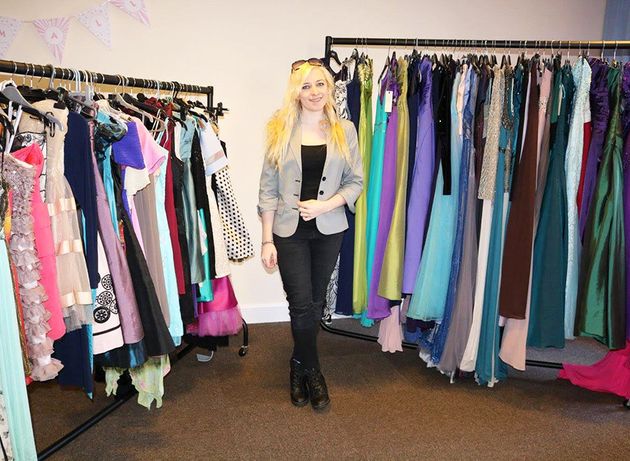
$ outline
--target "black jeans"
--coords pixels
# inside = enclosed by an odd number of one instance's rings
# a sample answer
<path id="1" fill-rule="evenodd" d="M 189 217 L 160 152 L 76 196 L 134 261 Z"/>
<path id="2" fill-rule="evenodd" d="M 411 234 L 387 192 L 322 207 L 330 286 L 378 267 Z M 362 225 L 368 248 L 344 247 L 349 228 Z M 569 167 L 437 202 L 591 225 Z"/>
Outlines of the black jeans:
<path id="1" fill-rule="evenodd" d="M 284 238 L 274 235 L 274 241 L 278 256 L 278 264 L 289 307 L 294 345 L 293 358 L 301 362 L 305 368 L 319 368 L 316 339 L 326 298 L 326 291 L 339 254 L 344 232 L 328 235 L 324 235 L 315 228 L 310 228 L 301 224 L 292 236 Z"/>

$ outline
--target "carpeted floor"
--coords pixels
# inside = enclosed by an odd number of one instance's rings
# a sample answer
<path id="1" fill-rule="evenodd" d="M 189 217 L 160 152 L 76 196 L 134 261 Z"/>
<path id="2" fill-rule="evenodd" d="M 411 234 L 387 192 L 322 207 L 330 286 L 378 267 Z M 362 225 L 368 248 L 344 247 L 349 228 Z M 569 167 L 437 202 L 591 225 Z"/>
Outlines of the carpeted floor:
<path id="1" fill-rule="evenodd" d="M 573 460 L 579 459 L 630 460 L 630 411 L 623 408 L 621 398 L 587 391 L 554 379 L 556 371 L 533 368 L 524 373 L 513 373 L 509 380 L 491 389 L 478 387 L 471 379 L 451 383 L 434 369 L 427 369 L 412 350 L 394 354 L 383 354 L 377 344 L 320 333 L 320 356 L 332 399 L 331 407 L 320 415 L 309 407 L 295 408 L 290 404 L 287 385 L 290 344 L 289 324 L 250 325 L 250 351 L 244 359 L 237 356 L 239 340 L 232 341 L 232 347 L 220 349 L 210 363 L 199 363 L 192 352 L 176 363 L 165 381 L 166 393 L 162 409 L 148 411 L 132 400 L 49 459 L 56 460 L 99 460 L 288 459 L 536 459 Z M 35 385 L 29 389 L 37 443 L 39 451 L 107 404 L 100 385 L 93 404 L 76 391 L 61 391 L 52 385 Z M 586 364 L 602 356 L 602 349 L 587 341 L 578 341 L 560 356 L 532 352 L 533 358 L 575 360 L 576 355 Z"/>

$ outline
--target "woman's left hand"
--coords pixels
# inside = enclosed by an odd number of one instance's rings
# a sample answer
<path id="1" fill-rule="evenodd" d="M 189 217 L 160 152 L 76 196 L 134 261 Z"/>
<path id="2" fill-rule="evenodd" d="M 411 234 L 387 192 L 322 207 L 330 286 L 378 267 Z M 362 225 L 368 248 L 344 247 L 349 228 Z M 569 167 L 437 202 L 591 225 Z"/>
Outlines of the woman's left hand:
<path id="1" fill-rule="evenodd" d="M 316 218 L 316 217 L 329 211 L 327 201 L 312 200 L 300 201 L 297 202 L 299 212 L 301 217 L 306 221 L 308 221 Z"/>

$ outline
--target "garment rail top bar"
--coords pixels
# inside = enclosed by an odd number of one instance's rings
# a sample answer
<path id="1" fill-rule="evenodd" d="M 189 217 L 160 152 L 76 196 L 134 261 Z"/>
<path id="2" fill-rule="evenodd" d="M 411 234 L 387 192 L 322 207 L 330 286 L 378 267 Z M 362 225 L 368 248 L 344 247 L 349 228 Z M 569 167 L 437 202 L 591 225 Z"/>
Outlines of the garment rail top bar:
<path id="1" fill-rule="evenodd" d="M 14 74 L 37 77 L 46 77 L 55 79 L 70 80 L 77 80 L 84 82 L 130 87 L 203 94 L 207 95 L 209 108 L 213 106 L 213 87 L 188 84 L 184 84 L 174 81 L 163 81 L 118 75 L 106 74 L 87 70 L 56 67 L 50 64 L 45 65 L 20 62 L 5 60 L 0 60 L 0 72 L 8 74 Z"/>
<path id="2" fill-rule="evenodd" d="M 334 37 L 326 36 L 326 56 L 334 45 L 369 46 L 412 47 L 458 47 L 481 48 L 548 49 L 581 49 L 585 50 L 592 49 L 593 51 L 603 49 L 630 49 L 630 40 L 617 41 L 611 40 L 604 41 L 600 40 L 488 40 L 448 39 L 428 39 L 388 38 Z"/>

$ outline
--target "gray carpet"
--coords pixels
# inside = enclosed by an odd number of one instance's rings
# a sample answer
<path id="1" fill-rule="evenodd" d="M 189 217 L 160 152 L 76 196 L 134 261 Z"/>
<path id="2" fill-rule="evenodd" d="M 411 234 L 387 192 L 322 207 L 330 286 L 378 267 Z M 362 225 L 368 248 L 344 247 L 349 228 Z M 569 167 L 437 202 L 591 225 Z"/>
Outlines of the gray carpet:
<path id="1" fill-rule="evenodd" d="M 330 388 L 332 403 L 328 410 L 320 414 L 308 407 L 295 409 L 289 401 L 287 385 L 291 338 L 289 324 L 251 325 L 250 350 L 245 358 L 238 357 L 238 339 L 229 348 L 221 348 L 210 363 L 198 363 L 193 352 L 175 364 L 165 381 L 166 393 L 162 409 L 148 411 L 132 400 L 49 459 L 58 460 L 100 459 L 117 460 L 262 459 L 496 459 L 630 459 L 630 411 L 623 408 L 619 397 L 590 392 L 554 379 L 556 371 L 534 368 L 523 373 L 512 373 L 510 379 L 492 389 L 478 387 L 471 378 L 453 383 L 433 369 L 427 369 L 412 350 L 394 354 L 382 353 L 378 344 L 320 333 L 320 351 L 322 366 Z M 99 386 L 94 404 L 76 391 L 60 391 L 54 386 L 35 385 L 29 390 L 39 451 L 107 403 Z M 575 361 L 575 356 L 588 363 L 598 359 L 605 351 L 590 341 L 579 340 L 564 352 L 531 351 L 532 358 Z M 337 320 L 335 325 L 349 323 Z"/>

